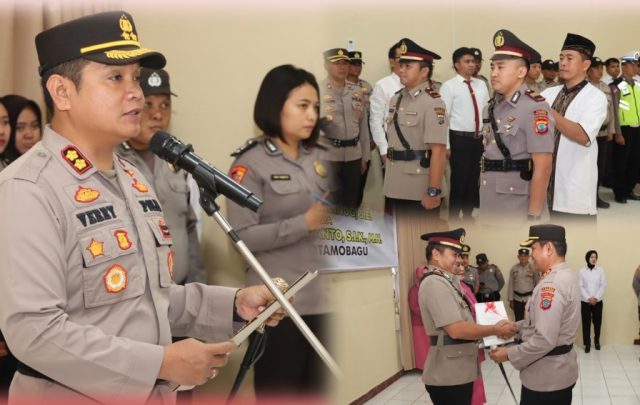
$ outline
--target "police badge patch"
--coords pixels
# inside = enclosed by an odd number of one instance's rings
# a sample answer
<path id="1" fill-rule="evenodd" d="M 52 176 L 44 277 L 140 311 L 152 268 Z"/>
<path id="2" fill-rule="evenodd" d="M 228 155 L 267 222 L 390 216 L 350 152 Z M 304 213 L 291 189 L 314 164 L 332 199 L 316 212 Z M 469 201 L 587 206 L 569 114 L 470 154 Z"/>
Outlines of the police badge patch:
<path id="1" fill-rule="evenodd" d="M 435 107 L 434 110 L 436 114 L 437 118 L 437 121 L 439 125 L 443 125 L 445 121 L 445 109 L 440 107 Z"/>

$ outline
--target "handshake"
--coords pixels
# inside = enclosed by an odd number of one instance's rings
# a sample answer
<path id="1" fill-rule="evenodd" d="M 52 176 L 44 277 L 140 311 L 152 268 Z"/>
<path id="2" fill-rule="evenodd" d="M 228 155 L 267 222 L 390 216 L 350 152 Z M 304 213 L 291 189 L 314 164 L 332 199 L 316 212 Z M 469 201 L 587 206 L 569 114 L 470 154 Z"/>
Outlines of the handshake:
<path id="1" fill-rule="evenodd" d="M 516 323 L 507 319 L 504 319 L 493 325 L 495 331 L 494 335 L 498 336 L 501 339 L 509 339 L 514 336 L 518 332 L 518 328 Z"/>

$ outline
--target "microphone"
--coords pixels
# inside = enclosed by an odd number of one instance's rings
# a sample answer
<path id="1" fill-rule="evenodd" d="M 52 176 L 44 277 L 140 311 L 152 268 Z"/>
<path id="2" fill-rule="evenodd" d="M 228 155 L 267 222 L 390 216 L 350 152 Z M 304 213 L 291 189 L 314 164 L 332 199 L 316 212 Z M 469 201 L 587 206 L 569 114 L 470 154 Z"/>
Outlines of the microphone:
<path id="1" fill-rule="evenodd" d="M 177 167 L 182 169 L 192 174 L 199 186 L 215 194 L 219 193 L 222 194 L 239 205 L 257 211 L 263 202 L 249 190 L 235 182 L 227 175 L 211 165 L 203 159 L 193 152 L 193 147 L 189 144 L 186 145 L 175 137 L 163 131 L 157 131 L 150 140 L 150 148 L 153 153 Z"/>

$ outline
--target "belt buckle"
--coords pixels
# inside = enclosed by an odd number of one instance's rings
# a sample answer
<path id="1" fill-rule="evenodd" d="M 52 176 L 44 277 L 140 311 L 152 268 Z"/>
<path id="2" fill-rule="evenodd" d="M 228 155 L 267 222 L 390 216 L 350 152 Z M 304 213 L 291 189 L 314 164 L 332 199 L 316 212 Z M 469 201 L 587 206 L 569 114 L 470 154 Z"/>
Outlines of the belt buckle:
<path id="1" fill-rule="evenodd" d="M 507 164 L 508 160 L 507 159 L 503 159 L 505 160 L 502 160 L 502 170 L 503 172 L 507 172 Z"/>
<path id="2" fill-rule="evenodd" d="M 341 147 L 341 140 L 339 139 L 332 139 L 333 146 L 337 147 Z"/>
<path id="3" fill-rule="evenodd" d="M 390 147 L 387 152 L 387 159 L 391 161 L 395 160 L 393 158 L 394 148 Z"/>

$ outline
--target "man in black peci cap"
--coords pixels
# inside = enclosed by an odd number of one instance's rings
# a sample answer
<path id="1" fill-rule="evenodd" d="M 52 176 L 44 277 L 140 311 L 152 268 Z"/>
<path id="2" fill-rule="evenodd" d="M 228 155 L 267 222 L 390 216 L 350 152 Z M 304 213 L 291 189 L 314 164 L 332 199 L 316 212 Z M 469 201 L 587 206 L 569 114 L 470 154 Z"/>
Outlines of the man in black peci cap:
<path id="1" fill-rule="evenodd" d="M 517 331 L 514 323 L 505 319 L 491 326 L 475 324 L 472 315 L 473 309 L 465 294 L 460 287 L 460 279 L 455 275 L 463 247 L 464 229 L 460 228 L 450 231 L 425 234 L 420 238 L 427 241 L 426 254 L 429 264 L 419 288 L 419 302 L 423 323 L 431 344 L 425 365 L 422 379 L 434 405 L 467 405 L 471 403 L 473 382 L 480 374 L 476 340 L 488 336 L 512 337 Z"/>
<path id="2" fill-rule="evenodd" d="M 52 116 L 51 125 L 45 128 L 43 139 L 0 175 L 0 242 L 0 324 L 9 346 L 20 362 L 11 386 L 10 401 L 117 402 L 175 401 L 175 384 L 200 385 L 216 375 L 236 346 L 230 341 L 213 344 L 191 339 L 171 344 L 171 333 L 210 341 L 227 339 L 234 333 L 235 320 L 252 319 L 272 297 L 264 286 L 237 290 L 194 283 L 182 287 L 173 283 L 174 255 L 172 248 L 172 235 L 154 189 L 136 167 L 113 154 L 115 147 L 139 134 L 144 97 L 139 84 L 140 67 L 163 68 L 166 59 L 159 53 L 142 47 L 131 14 L 120 11 L 87 16 L 58 25 L 37 35 L 36 43 L 46 103 Z M 271 319 L 275 324 L 283 313 Z"/>
<path id="3" fill-rule="evenodd" d="M 478 48 L 470 48 L 473 54 L 475 62 L 475 69 L 473 75 L 473 77 L 484 81 L 490 93 L 493 91 L 490 85 L 490 81 L 486 77 L 480 73 L 483 63 L 483 56 L 482 51 Z"/>
<path id="4" fill-rule="evenodd" d="M 491 352 L 491 358 L 498 362 L 510 361 L 514 368 L 520 371 L 520 378 L 522 385 L 520 405 L 549 404 L 570 405 L 572 397 L 572 390 L 578 378 L 577 354 L 573 346 L 581 316 L 580 311 L 580 293 L 577 281 L 565 260 L 567 248 L 564 227 L 552 224 L 530 226 L 528 239 L 520 244 L 524 247 L 530 247 L 534 264 L 542 276 L 526 306 L 524 319 L 518 322 L 522 343 L 508 347 L 502 347 Z"/>
<path id="5" fill-rule="evenodd" d="M 399 76 L 404 87 L 392 97 L 387 117 L 388 127 L 388 146 L 386 167 L 383 190 L 388 203 L 394 206 L 397 210 L 424 214 L 426 209 L 434 216 L 438 215 L 443 196 L 444 171 L 446 163 L 447 123 L 445 105 L 438 92 L 428 86 L 429 71 L 433 68 L 433 59 L 438 60 L 441 56 L 423 48 L 408 38 L 400 40 L 400 65 Z"/>
<path id="6" fill-rule="evenodd" d="M 501 298 L 500 292 L 505 285 L 505 281 L 502 273 L 498 266 L 489 262 L 489 260 L 485 253 L 476 254 L 476 262 L 478 271 L 479 289 L 476 298 L 478 302 L 486 302 L 499 301 Z"/>
<path id="7" fill-rule="evenodd" d="M 565 84 L 546 89 L 541 93 L 552 107 L 551 113 L 556 126 L 552 169 L 547 196 L 552 218 L 579 219 L 595 222 L 597 213 L 596 198 L 598 178 L 596 137 L 607 115 L 607 103 L 606 96 L 587 81 L 585 77 L 596 48 L 592 41 L 582 36 L 568 33 L 560 54 L 559 77 Z"/>
<path id="8" fill-rule="evenodd" d="M 540 54 L 509 31 L 503 29 L 496 32 L 493 39 L 495 51 L 491 59 L 491 80 L 496 94 L 485 110 L 483 116 L 484 153 L 480 163 L 480 207 L 478 215 L 479 222 L 486 224 L 520 222 L 547 218 L 546 195 L 552 161 L 554 124 L 551 115 L 549 106 L 539 94 L 528 89 L 524 82 L 531 62 L 540 59 Z"/>

